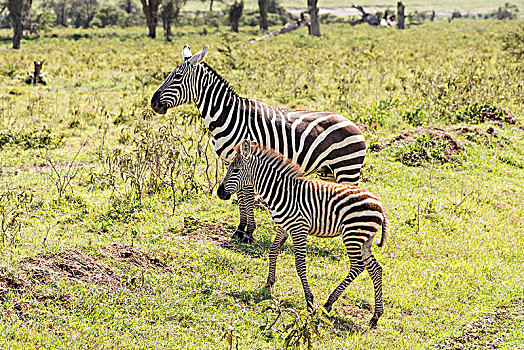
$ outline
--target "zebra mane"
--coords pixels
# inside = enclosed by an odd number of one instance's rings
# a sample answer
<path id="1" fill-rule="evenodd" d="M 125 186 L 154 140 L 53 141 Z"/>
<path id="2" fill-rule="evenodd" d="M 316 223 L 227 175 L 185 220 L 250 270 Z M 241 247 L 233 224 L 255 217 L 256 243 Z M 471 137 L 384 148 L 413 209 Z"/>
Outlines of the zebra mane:
<path id="1" fill-rule="evenodd" d="M 277 163 L 277 166 L 281 165 L 278 170 L 284 173 L 282 174 L 288 175 L 294 177 L 305 177 L 305 171 L 296 163 L 282 154 L 269 147 L 258 144 L 254 142 L 251 142 L 251 152 L 262 157 L 270 162 L 274 159 Z M 239 144 L 234 147 L 234 150 L 238 153 L 240 153 L 241 144 Z"/>
<path id="2" fill-rule="evenodd" d="M 235 90 L 231 87 L 228 81 L 226 80 L 218 73 L 206 63 L 205 62 L 201 62 L 201 64 L 208 73 L 209 73 L 216 78 L 217 78 L 217 80 L 224 84 L 233 94 L 238 96 L 238 95 Z"/>

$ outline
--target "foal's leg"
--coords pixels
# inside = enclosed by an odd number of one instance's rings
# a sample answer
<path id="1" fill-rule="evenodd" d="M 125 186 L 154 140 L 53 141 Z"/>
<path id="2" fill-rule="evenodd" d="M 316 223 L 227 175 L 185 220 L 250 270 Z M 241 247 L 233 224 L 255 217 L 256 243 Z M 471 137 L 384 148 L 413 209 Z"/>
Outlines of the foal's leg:
<path id="1" fill-rule="evenodd" d="M 358 242 L 351 240 L 350 234 L 346 234 L 348 235 L 344 235 L 344 243 L 350 259 L 351 264 L 349 273 L 346 277 L 332 293 L 329 297 L 327 301 L 324 305 L 324 307 L 328 312 L 331 311 L 333 303 L 339 298 L 342 293 L 349 285 L 364 269 L 364 264 L 362 258 L 362 244 Z"/>
<path id="2" fill-rule="evenodd" d="M 293 242 L 295 254 L 295 263 L 297 272 L 302 284 L 305 296 L 306 301 L 308 308 L 313 309 L 313 301 L 314 297 L 312 293 L 309 285 L 307 279 L 306 260 L 305 262 L 306 256 L 307 230 L 302 229 L 291 233 L 291 235 Z"/>
<path id="3" fill-rule="evenodd" d="M 383 300 L 382 295 L 382 266 L 380 265 L 372 254 L 371 249 L 373 238 L 366 242 L 363 248 L 363 258 L 364 264 L 372 280 L 374 288 L 375 296 L 375 307 L 374 314 L 370 322 L 370 327 L 374 329 L 377 325 L 378 319 L 382 316 L 384 308 Z"/>
<path id="4" fill-rule="evenodd" d="M 239 239 L 241 240 L 244 236 L 246 232 L 245 231 L 247 224 L 247 212 L 245 209 L 244 193 L 244 189 L 242 187 L 237 193 L 239 205 L 240 220 L 239 225 L 234 233 L 232 237 L 234 239 Z"/>
<path id="5" fill-rule="evenodd" d="M 254 232 L 256 228 L 256 224 L 254 214 L 254 200 L 255 194 L 253 185 L 247 185 L 243 188 L 244 202 L 244 207 L 247 224 L 247 229 L 246 233 L 242 239 L 242 243 L 250 243 L 254 240 L 252 237 Z"/>
<path id="6" fill-rule="evenodd" d="M 269 257 L 269 270 L 267 282 L 265 288 L 271 288 L 274 284 L 276 279 L 275 275 L 276 271 L 276 264 L 277 258 L 281 249 L 288 237 L 288 233 L 282 228 L 278 227 L 277 232 L 275 239 L 270 248 Z"/>

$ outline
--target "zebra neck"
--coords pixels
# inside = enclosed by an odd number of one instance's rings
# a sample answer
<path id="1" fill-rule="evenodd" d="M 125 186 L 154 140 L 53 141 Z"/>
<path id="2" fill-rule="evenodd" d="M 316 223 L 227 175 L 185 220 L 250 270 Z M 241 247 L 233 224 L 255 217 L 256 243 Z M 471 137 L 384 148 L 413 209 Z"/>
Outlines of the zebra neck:
<path id="1" fill-rule="evenodd" d="M 201 117 L 206 125 L 212 133 L 215 128 L 224 124 L 221 120 L 225 121 L 232 110 L 237 110 L 241 104 L 242 99 L 236 93 L 218 74 L 213 71 L 209 71 L 203 67 L 201 72 L 202 78 L 199 85 L 196 89 L 196 95 L 195 102 Z"/>
<path id="2" fill-rule="evenodd" d="M 293 175 L 287 173 L 280 168 L 280 164 L 275 164 L 267 159 L 259 159 L 253 163 L 251 170 L 251 176 L 255 190 L 256 190 L 267 204 L 271 210 L 278 210 L 280 206 L 285 205 L 286 199 L 291 197 L 287 196 L 292 193 L 293 188 L 297 186 L 300 181 L 300 179 Z"/>

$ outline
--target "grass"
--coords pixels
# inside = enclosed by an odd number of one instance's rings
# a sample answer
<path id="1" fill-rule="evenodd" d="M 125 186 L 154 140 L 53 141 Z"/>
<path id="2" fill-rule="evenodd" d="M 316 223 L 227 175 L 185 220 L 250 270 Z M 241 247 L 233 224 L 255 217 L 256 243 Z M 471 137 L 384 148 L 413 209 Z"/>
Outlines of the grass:
<path id="1" fill-rule="evenodd" d="M 266 280 L 268 248 L 276 230 L 265 210 L 257 209 L 256 243 L 250 247 L 228 242 L 238 217 L 236 203 L 220 201 L 200 191 L 182 195 L 173 215 L 169 190 L 145 191 L 140 204 L 133 197 L 134 190 L 118 176 L 110 177 L 108 165 L 99 158 L 100 150 L 127 152 L 134 151 L 138 123 L 143 123 L 150 97 L 167 72 L 180 61 L 180 50 L 186 42 L 195 49 L 211 44 L 207 60 L 241 95 L 284 107 L 336 111 L 369 127 L 368 144 L 386 144 L 403 131 L 433 126 L 445 129 L 464 144 L 459 156 L 448 162 L 439 162 L 445 145 L 420 137 L 403 148 L 393 146 L 366 156 L 362 185 L 381 196 L 391 221 L 391 237 L 385 248 L 373 250 L 384 267 L 385 314 L 376 331 L 366 328 L 372 313 L 372 283 L 365 273 L 357 279 L 334 306 L 331 317 L 334 328 L 320 326 L 321 337 L 314 337 L 314 349 L 344 348 L 373 349 L 431 348 L 462 335 L 464 325 L 511 304 L 510 322 L 495 323 L 495 330 L 468 344 L 453 343 L 455 347 L 471 348 L 487 344 L 504 334 L 500 348 L 513 348 L 523 343 L 522 317 L 524 226 L 520 211 L 524 206 L 522 64 L 502 50 L 505 34 L 520 22 L 460 21 L 429 23 L 403 31 L 337 24 L 323 27 L 323 38 L 309 38 L 304 29 L 255 44 L 245 42 L 258 34 L 246 28 L 235 36 L 211 28 L 181 28 L 171 43 L 146 38 L 144 28 L 87 30 L 57 29 L 37 39 L 23 40 L 20 52 L 8 49 L 11 32 L 0 30 L 2 58 L 0 65 L 0 134 L 9 136 L 1 149 L 2 191 L 20 186 L 33 195 L 31 204 L 17 217 L 23 228 L 0 249 L 0 346 L 7 348 L 228 348 L 223 333 L 238 335 L 239 349 L 283 348 L 285 334 L 260 330 L 268 321 L 261 304 L 267 297 L 261 290 Z M 310 239 L 307 262 L 309 280 L 317 302 L 322 303 L 347 272 L 348 262 L 341 240 Z M 24 259 L 54 255 L 60 271 L 60 254 L 72 250 L 86 254 L 119 276 L 116 284 L 100 284 L 95 281 L 72 281 L 65 272 L 42 279 L 30 269 Z M 305 309 L 301 286 L 295 272 L 293 250 L 288 242 L 279 258 L 274 296 L 289 298 L 287 308 Z M 192 104 L 146 120 L 152 130 L 171 124 L 180 135 L 200 135 L 203 129 Z M 81 168 L 62 197 L 48 177 L 49 165 L 40 157 L 46 154 L 64 171 L 81 148 L 74 164 Z M 135 264 L 108 252 L 107 247 L 115 243 L 132 246 L 165 263 L 165 268 Z M 35 87 L 23 84 L 34 59 L 44 59 L 48 85 Z M 414 167 L 399 161 L 398 149 L 432 155 Z M 516 124 L 485 118 L 485 110 L 514 116 Z M 3 288 L 7 281 L 24 281 L 21 288 Z M 203 183 L 203 163 L 197 163 L 197 180 Z M 63 270 L 79 271 L 62 261 Z"/>

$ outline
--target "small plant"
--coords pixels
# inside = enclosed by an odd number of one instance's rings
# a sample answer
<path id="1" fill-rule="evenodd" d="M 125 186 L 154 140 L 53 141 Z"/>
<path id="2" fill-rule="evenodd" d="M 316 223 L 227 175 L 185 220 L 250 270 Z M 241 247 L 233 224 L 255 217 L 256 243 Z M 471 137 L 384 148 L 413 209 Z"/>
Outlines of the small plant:
<path id="1" fill-rule="evenodd" d="M 23 224 L 22 217 L 27 214 L 30 207 L 33 201 L 33 194 L 29 191 L 21 187 L 14 187 L 8 186 L 0 191 L 0 231 L 2 244 L 5 248 L 7 242 L 15 245 L 16 238 L 20 233 Z"/>
<path id="2" fill-rule="evenodd" d="M 323 325 L 333 329 L 333 325 L 328 318 L 329 314 L 323 307 L 316 307 L 312 310 L 307 309 L 301 310 L 291 307 L 285 305 L 292 297 L 284 297 L 278 298 L 272 297 L 271 299 L 264 301 L 260 304 L 263 307 L 262 312 L 266 313 L 270 312 L 274 318 L 269 324 L 269 316 L 267 320 L 268 325 L 261 327 L 267 332 L 271 332 L 273 326 L 280 327 L 277 331 L 282 332 L 284 336 L 284 348 L 287 349 L 291 347 L 296 347 L 301 345 L 299 344 L 307 345 L 308 350 L 313 349 L 313 339 L 315 335 L 321 337 L 319 327 Z"/>
<path id="3" fill-rule="evenodd" d="M 225 341 L 228 346 L 228 350 L 234 350 L 232 349 L 238 350 L 239 340 L 243 338 L 243 337 L 241 332 L 237 330 L 236 326 L 232 321 L 231 323 L 227 325 L 225 330 L 224 331 L 220 340 L 220 342 Z"/>
<path id="4" fill-rule="evenodd" d="M 46 162 L 51 171 L 47 172 L 40 170 L 39 169 L 39 173 L 50 180 L 55 187 L 58 197 L 59 201 L 68 189 L 74 190 L 71 183 L 76 177 L 79 173 L 82 167 L 78 166 L 75 162 L 83 147 L 86 145 L 87 138 L 81 145 L 75 154 L 72 160 L 64 166 L 60 166 L 49 156 L 47 152 L 43 155 L 37 155 Z"/>

